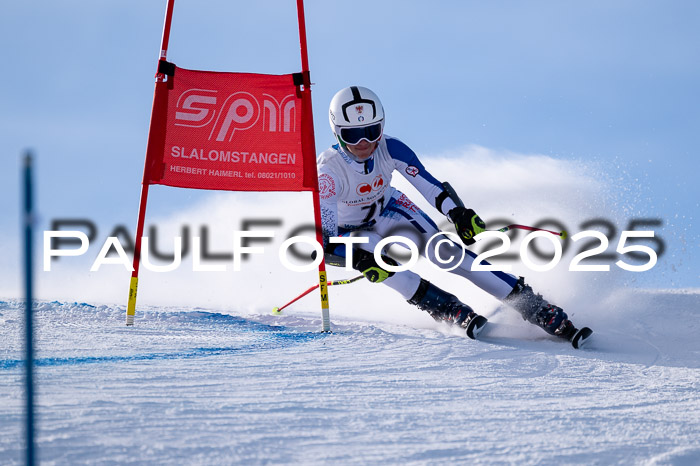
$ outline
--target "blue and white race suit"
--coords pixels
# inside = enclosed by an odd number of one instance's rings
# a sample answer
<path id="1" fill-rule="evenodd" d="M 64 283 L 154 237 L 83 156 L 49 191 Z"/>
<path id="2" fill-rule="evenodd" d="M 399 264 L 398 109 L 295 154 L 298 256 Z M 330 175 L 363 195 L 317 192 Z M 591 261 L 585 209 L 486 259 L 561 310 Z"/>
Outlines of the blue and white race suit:
<path id="1" fill-rule="evenodd" d="M 385 134 L 378 142 L 376 149 L 366 161 L 359 162 L 350 157 L 339 145 L 335 145 L 320 154 L 318 158 L 319 187 L 324 243 L 327 252 L 345 257 L 345 246 L 329 244 L 329 238 L 351 234 L 368 238 L 369 242 L 355 246 L 372 252 L 379 241 L 388 236 L 396 235 L 402 236 L 416 244 L 424 257 L 443 268 L 451 268 L 452 264 L 440 264 L 434 256 L 434 251 L 430 248 L 427 253 L 422 245 L 440 231 L 434 221 L 405 195 L 390 184 L 394 170 L 400 173 L 433 205 L 444 215 L 456 206 L 453 200 L 443 194 L 444 189 L 441 183 L 428 172 L 411 149 L 401 141 Z M 513 289 L 517 281 L 515 276 L 501 272 L 483 271 L 471 271 L 471 266 L 476 255 L 467 250 L 460 265 L 450 271 L 469 280 L 480 288 L 499 299 L 505 298 Z M 421 277 L 411 271 L 403 271 L 394 274 L 382 282 L 398 292 L 406 299 L 410 299 L 418 288 Z M 446 251 L 443 245 L 440 250 L 441 257 L 454 257 L 456 262 L 462 258 L 462 246 L 449 241 Z"/>

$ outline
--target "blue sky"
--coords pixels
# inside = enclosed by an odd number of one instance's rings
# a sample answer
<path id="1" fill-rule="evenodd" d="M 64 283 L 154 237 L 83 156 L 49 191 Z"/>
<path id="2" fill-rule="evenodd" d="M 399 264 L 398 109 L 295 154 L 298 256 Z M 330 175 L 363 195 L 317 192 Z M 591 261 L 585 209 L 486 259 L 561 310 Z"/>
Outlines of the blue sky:
<path id="1" fill-rule="evenodd" d="M 607 178 L 614 180 L 629 218 L 616 219 L 622 226 L 633 216 L 663 219 L 663 236 L 676 261 L 664 287 L 697 287 L 700 283 L 699 197 L 700 95 L 700 4 L 693 2 L 596 1 L 592 2 L 356 1 L 306 1 L 306 13 L 317 144 L 319 151 L 333 143 L 326 118 L 328 101 L 338 89 L 355 83 L 370 87 L 382 97 L 387 115 L 386 132 L 401 138 L 421 154 L 443 154 L 474 144 L 498 150 L 598 163 Z M 3 2 L 0 26 L 3 71 L 0 77 L 0 212 L 3 237 L 13 237 L 19 230 L 19 158 L 27 147 L 37 155 L 38 196 L 43 230 L 55 218 L 90 218 L 102 225 L 135 225 L 154 78 L 166 1 L 38 2 Z M 168 59 L 185 68 L 282 74 L 299 70 L 300 64 L 295 1 L 244 2 L 177 0 Z M 189 190 L 170 190 L 149 200 L 149 214 L 174 212 L 208 194 Z M 478 173 L 455 173 L 452 185 L 466 185 Z"/>

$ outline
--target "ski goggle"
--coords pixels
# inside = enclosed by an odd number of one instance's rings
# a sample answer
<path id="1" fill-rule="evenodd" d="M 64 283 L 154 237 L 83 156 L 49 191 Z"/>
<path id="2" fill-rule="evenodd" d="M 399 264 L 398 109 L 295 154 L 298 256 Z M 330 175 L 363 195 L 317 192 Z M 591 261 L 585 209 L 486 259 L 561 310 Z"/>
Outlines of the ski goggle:
<path id="1" fill-rule="evenodd" d="M 382 123 L 380 122 L 368 126 L 360 127 L 341 127 L 339 134 L 340 139 L 347 144 L 352 145 L 357 144 L 364 139 L 370 143 L 377 141 L 382 136 Z"/>

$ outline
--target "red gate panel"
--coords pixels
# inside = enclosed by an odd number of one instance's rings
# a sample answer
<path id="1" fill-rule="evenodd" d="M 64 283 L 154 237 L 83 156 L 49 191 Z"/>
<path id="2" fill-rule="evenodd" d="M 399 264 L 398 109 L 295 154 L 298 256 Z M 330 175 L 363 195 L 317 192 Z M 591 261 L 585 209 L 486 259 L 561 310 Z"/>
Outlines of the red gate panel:
<path id="1" fill-rule="evenodd" d="M 315 189 L 314 176 L 304 176 L 306 170 L 316 170 L 314 154 L 305 162 L 302 152 L 302 99 L 294 80 L 294 75 L 270 75 L 246 73 L 229 73 L 187 70 L 171 65 L 167 81 L 157 83 L 144 178 L 144 183 L 189 188 L 241 191 L 298 191 Z"/>

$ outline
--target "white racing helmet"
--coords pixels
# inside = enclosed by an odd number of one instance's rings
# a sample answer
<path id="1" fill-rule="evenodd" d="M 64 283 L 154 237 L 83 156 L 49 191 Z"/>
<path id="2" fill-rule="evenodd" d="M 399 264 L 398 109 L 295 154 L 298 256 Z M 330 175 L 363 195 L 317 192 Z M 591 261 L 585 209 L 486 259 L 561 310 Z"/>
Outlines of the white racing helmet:
<path id="1" fill-rule="evenodd" d="M 353 145 L 363 140 L 370 142 L 378 141 L 382 137 L 384 121 L 384 111 L 381 102 L 376 94 L 367 88 L 358 86 L 351 86 L 338 91 L 331 101 L 329 111 L 329 120 L 331 128 L 339 142 L 343 147 L 348 144 Z"/>

